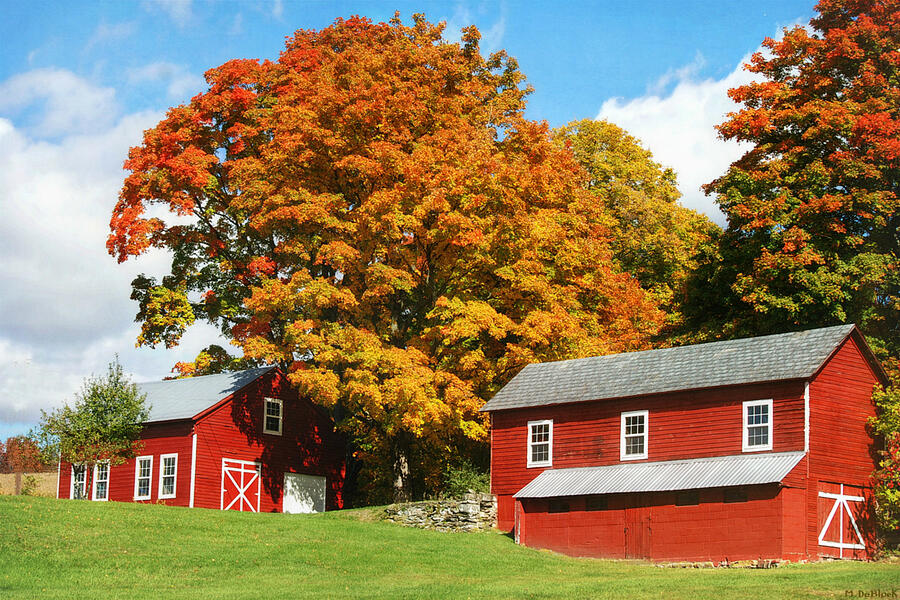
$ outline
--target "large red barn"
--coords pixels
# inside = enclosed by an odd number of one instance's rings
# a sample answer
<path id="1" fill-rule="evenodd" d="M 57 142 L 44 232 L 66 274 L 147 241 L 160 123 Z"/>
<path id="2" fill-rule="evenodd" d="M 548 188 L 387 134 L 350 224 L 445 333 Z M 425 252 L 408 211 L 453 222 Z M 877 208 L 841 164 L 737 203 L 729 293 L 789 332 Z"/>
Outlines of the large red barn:
<path id="1" fill-rule="evenodd" d="M 492 492 L 498 496 L 499 527 L 515 531 L 517 542 L 573 555 L 675 561 L 802 560 L 823 557 L 863 558 L 872 554 L 874 543 L 869 477 L 876 466 L 876 450 L 867 430 L 867 419 L 875 413 L 870 397 L 874 385 L 888 380 L 859 331 L 852 324 L 777 335 L 532 365 L 528 365 L 482 408 L 492 415 Z"/>
<path id="2" fill-rule="evenodd" d="M 61 462 L 57 494 L 59 498 L 85 497 L 95 500 L 160 502 L 171 505 L 257 512 L 315 512 L 343 507 L 345 443 L 335 431 L 330 417 L 295 391 L 278 368 L 266 367 L 238 372 L 139 384 L 150 406 L 150 416 L 143 429 L 136 457 L 118 466 L 99 465 L 74 479 L 72 465 Z"/>

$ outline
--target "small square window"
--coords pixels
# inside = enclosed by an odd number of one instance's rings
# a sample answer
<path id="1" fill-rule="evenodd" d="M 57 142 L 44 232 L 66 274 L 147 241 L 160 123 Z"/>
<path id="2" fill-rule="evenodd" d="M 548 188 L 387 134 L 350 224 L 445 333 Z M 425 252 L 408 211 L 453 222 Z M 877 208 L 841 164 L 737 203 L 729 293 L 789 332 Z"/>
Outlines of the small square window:
<path id="1" fill-rule="evenodd" d="M 265 398 L 264 407 L 264 433 L 278 435 L 282 435 L 283 413 L 283 402 L 281 399 L 269 398 Z"/>
<path id="2" fill-rule="evenodd" d="M 696 490 L 689 490 L 676 493 L 676 499 L 675 503 L 677 506 L 698 505 L 699 503 L 699 492 Z"/>
<path id="3" fill-rule="evenodd" d="M 608 510 L 608 500 L 606 496 L 600 495 L 586 496 L 585 509 L 588 511 L 593 511 Z"/>
<path id="4" fill-rule="evenodd" d="M 748 501 L 748 496 L 746 488 L 726 488 L 724 491 L 724 503 L 740 503 Z"/>

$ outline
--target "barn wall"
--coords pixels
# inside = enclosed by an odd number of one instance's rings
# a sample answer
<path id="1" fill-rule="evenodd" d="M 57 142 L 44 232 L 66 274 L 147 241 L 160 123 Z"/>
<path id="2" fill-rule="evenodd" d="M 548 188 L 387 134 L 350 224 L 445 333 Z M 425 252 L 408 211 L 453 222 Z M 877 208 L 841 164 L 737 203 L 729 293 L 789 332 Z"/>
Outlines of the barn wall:
<path id="1" fill-rule="evenodd" d="M 804 449 L 804 382 L 773 383 L 664 394 L 618 400 L 609 400 L 492 412 L 492 461 L 491 478 L 492 492 L 498 496 L 498 527 L 510 531 L 514 525 L 514 502 L 511 496 L 542 472 L 544 468 L 526 468 L 527 421 L 553 419 L 553 445 L 552 468 L 610 465 L 620 463 L 620 414 L 625 411 L 649 410 L 648 461 L 656 461 L 742 454 L 742 402 L 747 400 L 774 399 L 773 452 L 795 451 Z"/>
<path id="2" fill-rule="evenodd" d="M 168 505 L 185 506 L 189 505 L 191 448 L 191 421 L 178 421 L 178 422 L 150 424 L 144 428 L 141 434 L 141 441 L 136 444 L 135 452 L 137 456 L 153 456 L 153 465 L 151 483 L 151 499 L 143 502 L 158 502 L 160 472 L 160 455 L 178 453 L 176 472 L 176 497 L 159 501 Z M 135 469 L 136 459 L 131 459 L 122 464 L 111 467 L 109 485 L 109 499 L 113 501 L 134 502 Z M 63 462 L 60 466 L 59 495 L 63 498 L 68 498 L 71 481 L 71 464 Z M 89 472 L 87 486 L 90 495 L 93 473 Z"/>
<path id="3" fill-rule="evenodd" d="M 812 555 L 839 556 L 840 550 L 819 545 L 818 538 L 822 524 L 821 511 L 830 509 L 832 502 L 824 503 L 818 494 L 819 490 L 835 491 L 841 483 L 854 486 L 871 502 L 870 476 L 877 466 L 877 449 L 866 428 L 867 419 L 876 413 L 870 395 L 878 379 L 857 346 L 855 337 L 850 337 L 827 362 L 810 384 L 810 429 L 809 474 L 807 493 L 807 535 Z M 871 508 L 853 506 L 860 509 L 861 526 L 867 530 L 867 547 L 874 548 L 873 529 Z"/>
<path id="4" fill-rule="evenodd" d="M 221 505 L 222 473 L 222 458 L 259 462 L 263 465 L 260 507 L 260 512 L 281 512 L 284 472 L 292 472 L 326 477 L 326 509 L 343 508 L 344 455 L 345 449 L 342 438 L 334 432 L 330 419 L 307 400 L 301 398 L 280 373 L 273 371 L 236 393 L 234 397 L 197 421 L 195 428 L 197 435 L 197 460 L 195 486 L 195 506 L 219 509 Z M 281 436 L 263 433 L 263 400 L 266 396 L 283 400 L 283 430 Z"/>
<path id="5" fill-rule="evenodd" d="M 663 561 L 710 561 L 715 562 L 782 558 L 784 554 L 782 503 L 785 492 L 776 485 L 741 487 L 747 495 L 747 502 L 725 502 L 725 489 L 699 490 L 699 505 L 676 506 L 676 494 L 671 492 L 609 495 L 606 510 L 587 510 L 586 497 L 568 498 L 570 512 L 550 513 L 548 500 L 534 499 L 521 501 L 519 542 L 529 546 L 549 549 L 570 555 L 606 558 L 639 558 Z"/>

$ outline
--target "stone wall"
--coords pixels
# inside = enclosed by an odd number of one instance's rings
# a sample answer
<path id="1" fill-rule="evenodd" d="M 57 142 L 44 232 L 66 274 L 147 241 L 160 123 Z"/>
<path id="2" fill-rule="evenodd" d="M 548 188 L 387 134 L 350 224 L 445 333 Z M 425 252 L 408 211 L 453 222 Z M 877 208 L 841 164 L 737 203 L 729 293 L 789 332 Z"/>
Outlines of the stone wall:
<path id="1" fill-rule="evenodd" d="M 384 520 L 407 526 L 440 531 L 468 531 L 489 530 L 496 524 L 497 506 L 495 497 L 489 494 L 468 493 L 461 499 L 430 501 L 390 505 L 384 509 Z"/>

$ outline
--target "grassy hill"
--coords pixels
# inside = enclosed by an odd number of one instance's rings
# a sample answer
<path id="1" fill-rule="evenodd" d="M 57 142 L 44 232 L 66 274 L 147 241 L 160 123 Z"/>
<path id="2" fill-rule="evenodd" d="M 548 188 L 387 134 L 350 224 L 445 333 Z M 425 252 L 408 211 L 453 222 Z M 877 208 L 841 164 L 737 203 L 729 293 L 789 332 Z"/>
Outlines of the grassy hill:
<path id="1" fill-rule="evenodd" d="M 498 533 L 444 534 L 361 520 L 358 510 L 312 515 L 248 514 L 120 503 L 97 503 L 10 496 L 0 498 L 0 598 L 337 598 L 686 598 L 690 599 L 844 597 L 846 591 L 900 588 L 900 564 L 846 562 L 788 566 L 770 570 L 714 569 L 666 569 L 634 562 L 576 559 L 516 546 L 509 537 Z"/>

